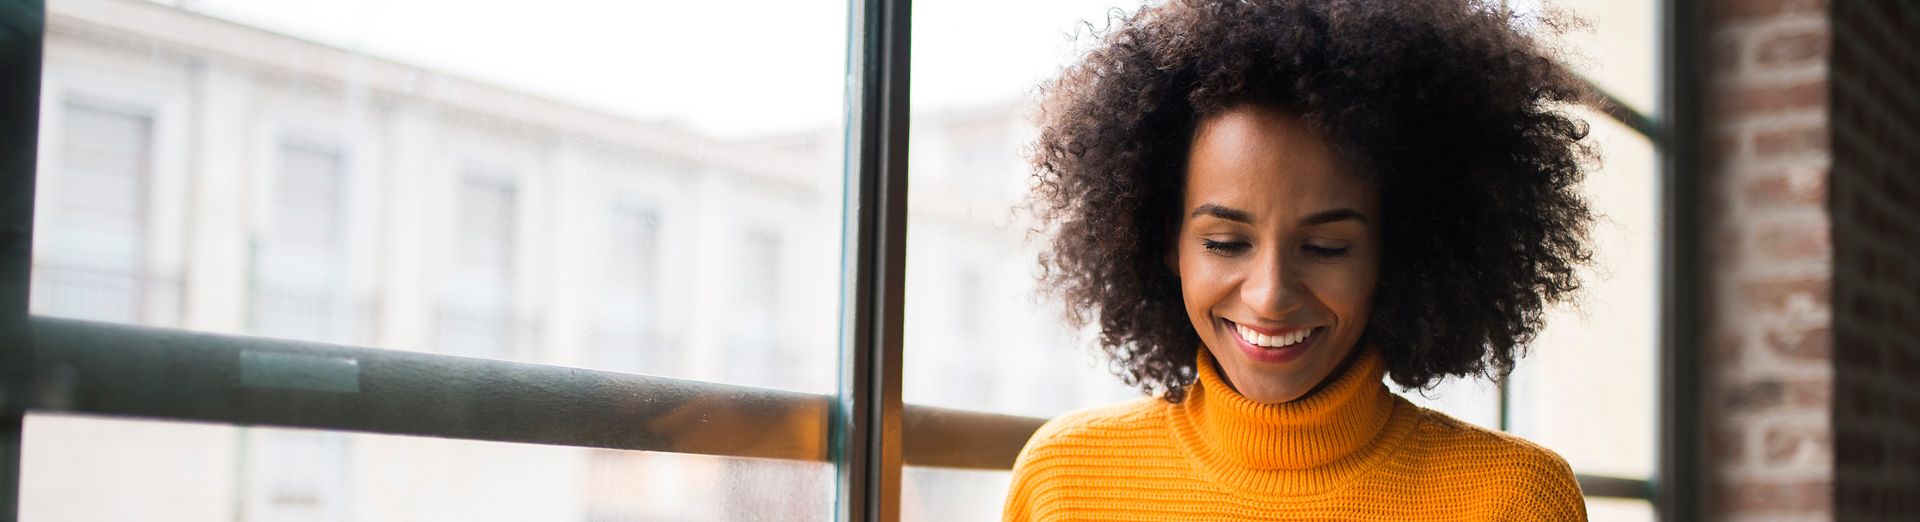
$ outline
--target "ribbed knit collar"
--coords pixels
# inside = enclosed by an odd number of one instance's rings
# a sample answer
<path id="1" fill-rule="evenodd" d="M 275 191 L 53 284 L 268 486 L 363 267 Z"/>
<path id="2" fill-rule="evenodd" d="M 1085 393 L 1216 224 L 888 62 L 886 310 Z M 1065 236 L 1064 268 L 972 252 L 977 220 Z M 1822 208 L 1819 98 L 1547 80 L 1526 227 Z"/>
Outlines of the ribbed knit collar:
<path id="1" fill-rule="evenodd" d="M 1325 491 L 1374 466 L 1394 448 L 1410 426 L 1410 409 L 1383 385 L 1384 363 L 1377 349 L 1367 347 L 1336 379 L 1310 396 L 1291 402 L 1271 405 L 1254 402 L 1230 388 L 1220 376 L 1207 349 L 1201 347 L 1196 365 L 1198 380 L 1184 401 L 1170 410 L 1176 438 L 1196 464 L 1225 483 L 1265 494 L 1307 494 Z"/>

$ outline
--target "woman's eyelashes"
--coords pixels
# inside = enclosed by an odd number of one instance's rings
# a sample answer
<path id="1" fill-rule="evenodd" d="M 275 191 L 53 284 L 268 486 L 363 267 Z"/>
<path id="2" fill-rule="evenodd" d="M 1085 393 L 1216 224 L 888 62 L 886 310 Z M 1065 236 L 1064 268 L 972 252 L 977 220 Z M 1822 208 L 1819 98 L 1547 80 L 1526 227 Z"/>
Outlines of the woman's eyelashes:
<path id="1" fill-rule="evenodd" d="M 1251 245 L 1246 241 L 1218 240 L 1202 238 L 1200 243 L 1208 251 L 1216 254 L 1228 256 L 1236 255 L 1251 249 Z M 1310 257 L 1326 259 L 1344 257 L 1350 252 L 1350 247 L 1305 243 L 1300 246 L 1302 253 Z"/>
<path id="2" fill-rule="evenodd" d="M 1251 246 L 1243 241 L 1219 241 L 1202 238 L 1202 246 L 1207 250 L 1214 253 L 1224 255 L 1234 255 L 1243 252 Z"/>
<path id="3" fill-rule="evenodd" d="M 1303 252 L 1312 257 L 1327 258 L 1335 258 L 1344 256 L 1349 253 L 1350 247 L 1341 247 L 1322 245 L 1317 245 L 1309 243 L 1302 246 Z"/>

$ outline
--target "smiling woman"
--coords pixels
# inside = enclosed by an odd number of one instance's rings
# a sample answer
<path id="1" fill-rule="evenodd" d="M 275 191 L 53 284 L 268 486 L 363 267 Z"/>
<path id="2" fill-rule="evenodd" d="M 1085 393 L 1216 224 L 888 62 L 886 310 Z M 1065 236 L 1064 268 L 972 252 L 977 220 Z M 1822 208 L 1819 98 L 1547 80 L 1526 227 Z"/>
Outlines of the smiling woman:
<path id="1" fill-rule="evenodd" d="M 1521 25 L 1554 20 L 1523 17 L 1499 3 L 1468 0 L 1239 2 L 1176 0 L 1118 20 L 1098 46 L 1048 86 L 1035 153 L 1037 213 L 1053 232 L 1044 279 L 1066 301 L 1070 320 L 1098 327 L 1101 348 L 1123 381 L 1158 397 L 1068 414 L 1042 427 L 1019 457 L 1006 510 L 1008 520 L 1368 519 L 1584 519 L 1580 489 L 1564 459 L 1544 447 L 1426 410 L 1388 392 L 1383 377 L 1409 389 L 1427 388 L 1450 376 L 1503 376 L 1525 352 L 1548 308 L 1580 287 L 1574 271 L 1589 260 L 1589 210 L 1577 190 L 1590 158 L 1584 124 L 1563 110 L 1591 94 Z"/>
<path id="2" fill-rule="evenodd" d="M 1237 392 L 1259 403 L 1282 403 L 1303 397 L 1346 361 L 1366 326 L 1379 263 L 1378 236 L 1371 223 L 1378 220 L 1378 192 L 1356 175 L 1340 170 L 1326 142 L 1296 119 L 1264 105 L 1241 106 L 1202 122 L 1194 137 L 1188 162 L 1184 209 L 1189 207 L 1172 250 L 1188 318 Z"/>

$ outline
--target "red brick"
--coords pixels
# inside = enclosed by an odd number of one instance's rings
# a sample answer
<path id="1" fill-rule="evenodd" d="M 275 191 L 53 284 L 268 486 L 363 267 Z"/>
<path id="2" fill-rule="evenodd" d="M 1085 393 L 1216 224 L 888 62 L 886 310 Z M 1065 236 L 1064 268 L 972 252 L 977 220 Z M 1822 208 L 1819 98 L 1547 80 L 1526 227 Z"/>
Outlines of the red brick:
<path id="1" fill-rule="evenodd" d="M 1786 402 L 1787 385 L 1781 381 L 1774 379 L 1766 379 L 1757 381 L 1731 385 L 1724 387 L 1721 403 L 1722 411 L 1729 414 L 1737 414 L 1776 410 Z"/>
<path id="2" fill-rule="evenodd" d="M 1817 153 L 1824 154 L 1828 151 L 1829 141 L 1829 132 L 1825 126 L 1808 126 L 1762 131 L 1755 134 L 1752 140 L 1754 155 L 1758 157 L 1773 157 L 1803 153 Z"/>
<path id="3" fill-rule="evenodd" d="M 1788 463 L 1820 460 L 1832 455 L 1832 445 L 1830 432 L 1823 426 L 1814 426 L 1797 424 L 1769 427 L 1764 433 L 1762 442 L 1764 462 L 1770 464 L 1784 464 Z"/>
<path id="4" fill-rule="evenodd" d="M 1707 155 L 1706 162 L 1709 166 L 1724 164 L 1727 160 L 1741 154 L 1741 141 L 1738 136 L 1728 133 L 1716 133 L 1706 138 Z"/>
<path id="5" fill-rule="evenodd" d="M 1826 59 L 1830 47 L 1830 34 L 1827 30 L 1786 32 L 1765 36 L 1757 46 L 1757 63 L 1764 67 L 1789 67 L 1809 65 Z"/>
<path id="6" fill-rule="evenodd" d="M 1810 362 L 1824 362 L 1830 360 L 1833 339 L 1830 327 L 1824 325 L 1808 328 L 1776 328 L 1766 335 L 1766 345 L 1776 355 L 1789 359 Z"/>
<path id="7" fill-rule="evenodd" d="M 1743 62 L 1745 47 L 1745 40 L 1733 35 L 1718 35 L 1713 38 L 1709 48 L 1707 62 L 1716 75 L 1729 76 L 1737 72 Z"/>
<path id="8" fill-rule="evenodd" d="M 1709 20 L 1730 20 L 1760 18 L 1788 15 L 1822 15 L 1826 10 L 1827 0 L 1719 0 L 1710 2 L 1707 9 Z"/>
<path id="9" fill-rule="evenodd" d="M 1814 171 L 1802 172 L 1776 172 L 1762 175 L 1747 183 L 1743 190 L 1747 204 L 1757 209 L 1770 209 L 1795 206 L 1824 206 L 1826 202 L 1829 176 L 1828 169 L 1818 169 Z"/>
<path id="10" fill-rule="evenodd" d="M 1767 279 L 1746 281 L 1740 284 L 1740 294 L 1748 310 L 1773 311 L 1785 311 L 1795 299 L 1805 299 L 1821 309 L 1830 309 L 1831 279 L 1823 277 L 1813 278 Z"/>
<path id="11" fill-rule="evenodd" d="M 1800 260 L 1826 258 L 1831 257 L 1832 249 L 1830 237 L 1830 226 L 1822 220 L 1809 223 L 1779 223 L 1764 225 L 1759 228 L 1755 248 L 1765 257 L 1777 260 Z"/>
<path id="12" fill-rule="evenodd" d="M 1825 79 L 1782 86 L 1763 86 L 1739 88 L 1717 97 L 1715 113 L 1730 116 L 1743 116 L 1801 111 L 1821 111 L 1827 107 L 1828 84 Z"/>
<path id="13" fill-rule="evenodd" d="M 1744 336 L 1737 332 L 1727 332 L 1720 335 L 1708 355 L 1716 365 L 1729 366 L 1737 365 L 1742 359 L 1744 343 Z"/>
<path id="14" fill-rule="evenodd" d="M 1725 413 L 1736 414 L 1789 411 L 1824 412 L 1832 403 L 1832 382 L 1827 379 L 1794 379 L 1765 378 L 1724 387 L 1720 405 Z"/>
<path id="15" fill-rule="evenodd" d="M 1832 482 L 1827 480 L 1767 481 L 1752 480 L 1738 482 L 1718 489 L 1713 506 L 1718 513 L 1783 513 L 1826 512 L 1832 508 Z"/>
<path id="16" fill-rule="evenodd" d="M 1832 393 L 1833 385 L 1830 379 L 1796 379 L 1782 382 L 1782 399 L 1785 405 L 1793 409 L 1822 412 L 1829 411 L 1832 404 Z"/>
<path id="17" fill-rule="evenodd" d="M 1746 431 L 1738 429 L 1715 429 L 1710 437 L 1707 450 L 1711 459 L 1722 462 L 1743 462 L 1746 458 Z"/>

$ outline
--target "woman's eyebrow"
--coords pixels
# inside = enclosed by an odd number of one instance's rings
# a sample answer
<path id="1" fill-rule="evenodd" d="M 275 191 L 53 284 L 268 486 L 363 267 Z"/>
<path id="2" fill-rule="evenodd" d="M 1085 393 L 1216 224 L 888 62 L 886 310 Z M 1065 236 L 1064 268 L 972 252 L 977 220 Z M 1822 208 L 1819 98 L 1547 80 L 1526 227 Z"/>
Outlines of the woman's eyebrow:
<path id="1" fill-rule="evenodd" d="M 1243 210 L 1235 209 L 1211 203 L 1198 205 L 1188 218 L 1205 215 L 1228 220 L 1252 224 L 1251 214 Z"/>
<path id="2" fill-rule="evenodd" d="M 1371 224 L 1364 214 L 1350 208 L 1337 208 L 1314 213 L 1300 220 L 1300 226 L 1310 226 L 1326 224 L 1346 220 L 1354 220 L 1364 224 Z M 1197 206 L 1189 217 L 1209 216 L 1244 223 L 1252 224 L 1251 214 L 1246 211 L 1223 206 L 1216 204 L 1208 203 Z"/>

